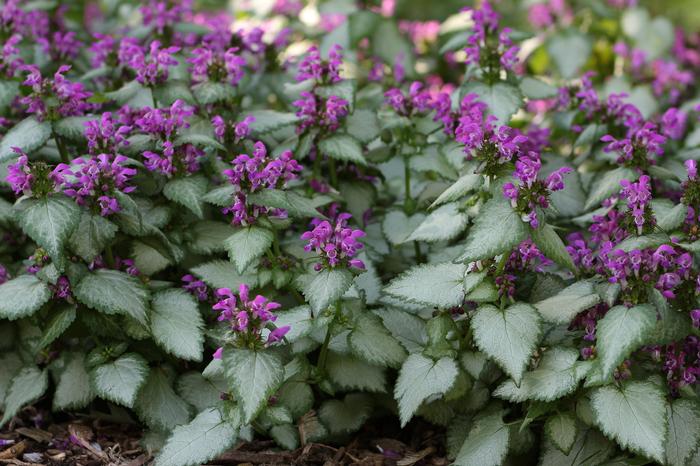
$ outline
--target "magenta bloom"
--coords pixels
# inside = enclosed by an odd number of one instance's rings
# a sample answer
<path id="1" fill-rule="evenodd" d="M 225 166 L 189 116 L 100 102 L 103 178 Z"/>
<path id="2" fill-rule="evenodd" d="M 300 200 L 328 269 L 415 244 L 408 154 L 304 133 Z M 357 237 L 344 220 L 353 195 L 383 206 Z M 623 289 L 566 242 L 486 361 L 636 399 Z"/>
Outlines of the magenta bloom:
<path id="1" fill-rule="evenodd" d="M 646 175 L 642 175 L 637 183 L 633 183 L 627 180 L 623 180 L 619 183 L 622 187 L 621 196 L 627 200 L 628 211 L 632 215 L 638 236 L 642 234 L 645 223 L 649 221 L 651 215 L 648 211 L 650 208 L 651 194 L 650 177 Z"/>
<path id="2" fill-rule="evenodd" d="M 264 189 L 278 189 L 284 187 L 286 183 L 298 177 L 298 173 L 302 170 L 301 166 L 293 157 L 291 151 L 285 151 L 276 160 L 268 157 L 267 150 L 262 142 L 255 143 L 252 157 L 247 154 L 242 154 L 238 156 L 231 162 L 232 168 L 225 170 L 224 174 L 228 179 L 229 183 L 237 187 L 232 204 L 223 209 L 223 213 L 233 215 L 232 224 L 239 226 L 254 223 L 258 216 L 264 214 L 282 217 L 286 217 L 286 211 L 279 209 L 273 209 L 255 205 L 248 205 L 247 200 L 247 195 L 256 191 Z"/>
<path id="3" fill-rule="evenodd" d="M 136 170 L 125 166 L 128 159 L 121 155 L 100 154 L 89 159 L 81 158 L 74 160 L 74 164 L 79 168 L 74 172 L 68 166 L 61 164 L 56 168 L 61 168 L 61 173 L 63 177 L 63 190 L 66 195 L 75 199 L 78 204 L 95 207 L 99 214 L 106 217 L 120 211 L 121 207 L 115 196 L 116 191 L 124 193 L 132 192 L 135 188 L 129 185 L 130 179 L 136 174 Z"/>
<path id="4" fill-rule="evenodd" d="M 342 47 L 335 43 L 331 48 L 329 52 L 328 60 L 323 60 L 319 50 L 316 46 L 312 46 L 299 64 L 297 76 L 296 77 L 297 81 L 314 80 L 319 83 L 336 83 L 342 80 L 339 74 L 340 67 L 343 59 L 342 52 Z"/>
<path id="5" fill-rule="evenodd" d="M 168 67 L 177 65 L 178 61 L 174 59 L 173 54 L 178 52 L 181 48 L 174 46 L 165 48 L 161 48 L 161 43 L 157 40 L 152 41 L 149 46 L 147 51 L 139 45 L 135 39 L 125 38 L 120 45 L 119 58 L 121 64 L 130 68 L 136 73 L 136 80 L 140 83 L 145 85 L 152 86 L 163 83 L 167 80 L 169 73 Z"/>
<path id="6" fill-rule="evenodd" d="M 311 92 L 304 91 L 300 93 L 301 99 L 293 102 L 293 105 L 298 109 L 296 114 L 301 120 L 298 128 L 298 132 L 303 132 L 306 128 L 313 127 L 318 127 L 327 131 L 334 131 L 339 128 L 341 119 L 347 116 L 349 104 L 346 99 L 333 95 L 325 99 Z"/>
<path id="7" fill-rule="evenodd" d="M 85 100 L 92 96 L 91 92 L 85 90 L 82 83 L 74 83 L 65 78 L 64 74 L 72 68 L 68 65 L 62 65 L 54 75 L 53 79 L 43 78 L 38 68 L 34 65 L 24 65 L 19 69 L 29 72 L 23 84 L 31 87 L 33 92 L 26 96 L 19 99 L 20 104 L 27 106 L 27 112 L 34 114 L 40 121 L 47 116 L 55 117 L 80 116 L 95 107 Z M 46 102 L 51 102 L 48 108 Z"/>
<path id="8" fill-rule="evenodd" d="M 92 120 L 85 123 L 85 129 L 84 134 L 88 142 L 88 147 L 90 154 L 95 155 L 103 153 L 110 154 L 117 154 L 120 148 L 129 144 L 127 138 L 132 128 L 127 125 L 122 125 L 118 122 L 114 120 L 110 112 L 106 112 L 101 115 L 100 120 Z"/>
<path id="9" fill-rule="evenodd" d="M 207 301 L 209 294 L 208 286 L 202 281 L 197 279 L 191 274 L 187 274 L 182 277 L 182 283 L 185 283 L 181 287 L 194 296 L 200 301 Z"/>
<path id="10" fill-rule="evenodd" d="M 218 289 L 216 293 L 220 300 L 211 308 L 219 312 L 219 321 L 228 323 L 236 345 L 249 347 L 251 345 L 268 345 L 280 341 L 289 330 L 288 326 L 278 328 L 270 325 L 278 318 L 272 311 L 281 308 L 280 304 L 269 300 L 259 294 L 251 299 L 249 295 L 249 287 L 245 284 L 241 284 L 237 295 L 230 289 L 226 288 Z M 272 329 L 263 343 L 262 332 L 266 328 Z"/>
<path id="11" fill-rule="evenodd" d="M 347 213 L 342 213 L 337 216 L 335 227 L 327 220 L 316 219 L 312 220 L 313 229 L 302 234 L 301 239 L 309 242 L 303 249 L 308 252 L 314 251 L 319 257 L 320 261 L 314 265 L 315 270 L 319 271 L 326 267 L 333 268 L 337 266 L 364 269 L 366 265 L 360 260 L 354 258 L 364 246 L 358 239 L 366 235 L 364 231 L 348 227 L 348 221 L 352 216 Z"/>

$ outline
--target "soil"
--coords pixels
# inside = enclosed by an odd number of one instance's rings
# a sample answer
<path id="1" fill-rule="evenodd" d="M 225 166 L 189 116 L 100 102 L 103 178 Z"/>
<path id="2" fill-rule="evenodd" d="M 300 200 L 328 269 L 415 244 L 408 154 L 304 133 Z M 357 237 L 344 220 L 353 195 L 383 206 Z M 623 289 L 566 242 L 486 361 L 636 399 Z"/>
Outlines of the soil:
<path id="1" fill-rule="evenodd" d="M 94 412 L 53 417 L 48 409 L 28 407 L 0 432 L 0 466 L 5 464 L 21 466 L 42 464 L 48 466 L 61 465 L 99 466 L 104 465 L 141 466 L 153 463 L 153 456 L 142 441 L 143 432 L 138 424 L 133 422 L 126 411 Z M 445 466 L 449 464 L 444 451 L 445 438 L 444 429 L 417 420 L 401 431 L 393 418 L 387 418 L 385 423 L 380 419 L 367 424 L 361 431 L 348 438 L 345 445 L 309 443 L 293 451 L 281 451 L 272 441 L 262 440 L 240 443 L 207 465 L 267 465 L 271 466 L 294 465 L 334 466 L 339 465 L 384 466 Z"/>

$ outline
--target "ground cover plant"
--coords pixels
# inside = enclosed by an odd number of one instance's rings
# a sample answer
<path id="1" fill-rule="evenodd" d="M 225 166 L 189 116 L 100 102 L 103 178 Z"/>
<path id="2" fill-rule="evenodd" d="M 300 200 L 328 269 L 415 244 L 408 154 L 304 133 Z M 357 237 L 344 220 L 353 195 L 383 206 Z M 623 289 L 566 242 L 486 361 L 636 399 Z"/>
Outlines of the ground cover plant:
<path id="1" fill-rule="evenodd" d="M 280 449 L 293 450 L 316 441 L 341 445 L 366 424 L 393 416 L 403 428 L 418 417 L 446 429 L 445 454 L 456 465 L 586 465 L 699 464 L 700 418 L 696 377 L 700 376 L 700 181 L 696 160 L 700 159 L 700 35 L 627 0 L 561 0 L 462 4 L 360 0 L 237 2 L 234 12 L 215 2 L 158 0 L 44 1 L 5 0 L 0 5 L 0 354 L 0 425 L 7 429 L 26 406 L 48 402 L 55 412 L 86 412 L 97 403 L 130 413 L 147 431 L 142 440 L 160 466 L 197 465 L 213 459 L 241 440 L 272 439 Z"/>

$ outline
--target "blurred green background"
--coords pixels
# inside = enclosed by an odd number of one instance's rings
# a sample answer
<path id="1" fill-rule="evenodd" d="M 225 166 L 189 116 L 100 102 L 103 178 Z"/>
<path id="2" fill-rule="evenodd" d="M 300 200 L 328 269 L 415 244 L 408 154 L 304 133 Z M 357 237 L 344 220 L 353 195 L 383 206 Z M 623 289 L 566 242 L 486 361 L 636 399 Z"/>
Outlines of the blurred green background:
<path id="1" fill-rule="evenodd" d="M 663 15 L 669 17 L 675 25 L 683 26 L 689 31 L 700 32 L 700 0 L 638 0 L 638 5 L 649 9 L 653 15 Z M 459 0 L 397 0 L 397 14 L 408 19 L 443 19 L 467 5 L 473 4 L 474 2 Z M 498 10 L 506 14 L 517 15 L 524 19 L 526 17 L 523 13 L 529 4 L 536 3 L 536 0 L 501 0 L 498 4 Z M 590 6 L 594 7 L 605 4 L 604 0 L 579 0 L 571 3 L 583 6 Z"/>

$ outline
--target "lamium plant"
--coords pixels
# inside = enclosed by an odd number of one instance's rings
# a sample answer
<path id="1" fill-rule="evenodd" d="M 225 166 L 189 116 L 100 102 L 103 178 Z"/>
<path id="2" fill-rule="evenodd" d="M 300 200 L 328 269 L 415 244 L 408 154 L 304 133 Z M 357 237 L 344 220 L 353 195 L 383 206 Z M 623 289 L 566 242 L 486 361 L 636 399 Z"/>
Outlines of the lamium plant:
<path id="1" fill-rule="evenodd" d="M 216 9 L 218 2 L 189 0 L 28 2 L 0 0 L 0 355 L 0 428 L 14 428 L 31 404 L 55 412 L 93 413 L 118 406 L 143 428 L 143 444 L 158 466 L 187 466 L 208 463 L 242 440 L 271 439 L 279 449 L 296 450 L 315 442 L 343 445 L 369 423 L 438 426 L 441 453 L 458 466 L 652 464 L 687 466 L 700 463 L 700 180 L 696 163 L 700 156 L 700 35 L 653 14 L 633 0 L 480 1 L 430 8 L 421 0 L 398 2 L 373 0 L 234 2 L 240 9 Z"/>

